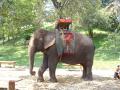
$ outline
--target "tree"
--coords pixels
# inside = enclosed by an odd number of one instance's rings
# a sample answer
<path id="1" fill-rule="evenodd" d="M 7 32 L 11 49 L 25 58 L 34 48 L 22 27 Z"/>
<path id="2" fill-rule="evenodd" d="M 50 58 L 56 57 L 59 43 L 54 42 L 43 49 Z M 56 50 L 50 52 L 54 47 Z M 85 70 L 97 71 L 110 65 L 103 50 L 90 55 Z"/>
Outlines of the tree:
<path id="1" fill-rule="evenodd" d="M 53 4 L 54 4 L 55 8 L 58 12 L 62 13 L 62 16 L 67 17 L 71 17 L 73 19 L 80 19 L 79 21 L 85 29 L 86 26 L 90 36 L 93 37 L 93 33 L 92 28 L 93 30 L 93 24 L 92 26 L 94 19 L 94 18 L 98 9 L 101 7 L 101 1 L 99 0 L 59 0 L 61 1 L 56 0 L 52 0 Z M 59 13 L 57 14 L 61 16 Z"/>
<path id="2" fill-rule="evenodd" d="M 37 29 L 38 23 L 36 23 L 36 18 L 38 21 L 38 19 L 40 20 L 43 14 L 42 15 L 43 8 L 41 8 L 44 4 L 43 5 L 44 0 L 28 0 L 30 1 L 26 0 L 0 0 L 0 21 L 1 27 L 0 27 L 2 34 L 3 44 L 6 41 L 11 40 L 15 41 L 13 42 L 14 44 L 17 37 L 22 37 L 24 36 L 24 32 L 28 31 L 28 33 L 35 29 L 36 27 Z M 39 6 L 38 4 L 39 2 Z M 39 24 L 40 26 L 40 23 Z"/>
<path id="3" fill-rule="evenodd" d="M 66 5 L 71 1 L 69 0 L 61 0 L 61 2 L 57 0 L 52 0 L 54 6 L 56 10 L 57 14 L 59 17 L 59 18 L 63 17 L 63 10 Z"/>
<path id="4" fill-rule="evenodd" d="M 103 5 L 103 6 L 107 6 L 109 3 L 113 1 L 114 0 L 101 0 Z"/>

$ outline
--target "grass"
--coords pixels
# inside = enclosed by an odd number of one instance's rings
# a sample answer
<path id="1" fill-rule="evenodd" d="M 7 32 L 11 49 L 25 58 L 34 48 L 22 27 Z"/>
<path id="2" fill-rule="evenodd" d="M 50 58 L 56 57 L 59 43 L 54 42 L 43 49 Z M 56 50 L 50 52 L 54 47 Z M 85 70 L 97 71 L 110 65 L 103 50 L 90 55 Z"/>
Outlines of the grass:
<path id="1" fill-rule="evenodd" d="M 120 53 L 118 52 L 111 51 L 104 49 L 104 44 L 108 35 L 108 33 L 103 31 L 100 31 L 96 29 L 95 31 L 94 29 L 94 37 L 93 39 L 96 49 L 94 60 L 94 63 L 93 68 L 96 69 L 111 69 L 115 68 L 119 63 L 120 65 Z M 3 46 L 2 44 L 0 47 L 0 60 L 13 60 L 17 62 L 17 65 L 24 66 L 28 66 L 29 64 L 28 57 L 28 53 L 27 53 L 28 51 L 26 46 L 13 46 L 7 43 L 8 44 Z M 35 57 L 35 66 L 39 67 L 42 62 L 42 58 L 43 58 L 41 53 L 37 53 Z M 63 66 L 60 64 L 57 66 L 61 68 Z M 83 32 L 83 31 L 84 30 L 80 31 Z M 103 47 L 102 48 L 102 49 L 99 48 Z"/>
<path id="2" fill-rule="evenodd" d="M 0 60 L 13 60 L 17 62 L 17 65 L 22 66 L 28 66 L 29 64 L 28 58 L 27 47 L 23 46 L 0 46 Z M 111 59 L 105 60 L 104 58 L 100 58 L 100 56 L 97 56 L 98 52 L 95 56 L 95 58 L 93 68 L 96 69 L 112 69 L 116 67 L 119 63 L 120 61 L 118 60 L 114 60 L 116 59 L 112 60 Z M 43 58 L 41 53 L 37 53 L 35 57 L 35 66 L 39 67 L 42 62 L 42 58 Z M 58 66 L 58 67 L 62 67 L 61 62 Z"/>
<path id="3" fill-rule="evenodd" d="M 28 59 L 28 55 L 27 51 L 28 53 L 27 47 L 23 46 L 0 46 L 0 60 L 9 60 L 7 61 L 11 60 L 16 61 L 17 65 L 23 66 L 22 65 L 24 66 L 28 66 L 29 62 Z M 38 65 L 42 62 L 40 60 L 42 59 L 42 55 L 39 54 L 41 53 L 37 53 L 35 59 L 35 66 L 40 66 Z"/>
<path id="4" fill-rule="evenodd" d="M 106 60 L 108 61 L 102 60 L 97 60 L 99 61 L 95 60 L 94 59 L 93 69 L 108 69 L 115 70 L 115 68 L 116 68 L 119 63 L 120 65 L 120 61 L 118 60 L 112 60 L 110 61 Z"/>

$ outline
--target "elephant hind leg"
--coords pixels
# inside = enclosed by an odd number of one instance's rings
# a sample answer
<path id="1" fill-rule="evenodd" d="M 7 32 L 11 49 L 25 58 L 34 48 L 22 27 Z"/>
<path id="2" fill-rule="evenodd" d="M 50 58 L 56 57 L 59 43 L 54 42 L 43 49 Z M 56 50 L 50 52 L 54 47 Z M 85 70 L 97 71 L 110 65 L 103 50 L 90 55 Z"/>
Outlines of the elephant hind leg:
<path id="1" fill-rule="evenodd" d="M 92 74 L 91 67 L 87 67 L 86 73 L 86 77 L 85 80 L 93 80 Z"/>
<path id="2" fill-rule="evenodd" d="M 82 79 L 85 79 L 86 77 L 86 66 L 83 65 L 83 70 Z"/>
<path id="3" fill-rule="evenodd" d="M 44 55 L 43 59 L 44 57 L 43 62 L 43 63 L 41 67 L 41 69 L 40 67 L 38 73 L 38 77 L 37 81 L 43 82 L 44 80 L 43 75 L 46 70 L 48 67 L 48 59 L 47 55 Z"/>
<path id="4" fill-rule="evenodd" d="M 88 65 L 87 67 L 87 65 L 83 65 L 83 72 L 82 79 L 87 80 L 93 80 L 92 74 L 92 70 L 91 72 L 92 68 L 92 65 Z"/>

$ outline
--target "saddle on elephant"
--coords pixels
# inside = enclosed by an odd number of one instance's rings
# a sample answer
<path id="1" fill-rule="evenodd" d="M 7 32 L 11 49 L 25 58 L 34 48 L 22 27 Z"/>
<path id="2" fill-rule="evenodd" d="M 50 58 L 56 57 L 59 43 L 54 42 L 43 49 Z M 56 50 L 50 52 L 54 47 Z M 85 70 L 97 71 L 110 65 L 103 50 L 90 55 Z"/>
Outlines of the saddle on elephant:
<path id="1" fill-rule="evenodd" d="M 61 18 L 63 19 L 59 19 L 57 22 L 56 28 L 59 30 L 62 30 L 60 29 L 64 30 L 67 29 L 65 30 L 69 30 L 70 23 L 71 24 L 72 24 L 72 20 L 70 19 L 65 19 Z"/>
<path id="2" fill-rule="evenodd" d="M 56 44 L 58 55 L 59 56 L 65 56 L 74 55 L 75 51 L 75 36 L 73 32 L 69 30 L 71 29 L 69 28 L 70 24 L 72 24 L 72 20 L 70 19 L 59 19 L 57 23 L 56 30 Z"/>

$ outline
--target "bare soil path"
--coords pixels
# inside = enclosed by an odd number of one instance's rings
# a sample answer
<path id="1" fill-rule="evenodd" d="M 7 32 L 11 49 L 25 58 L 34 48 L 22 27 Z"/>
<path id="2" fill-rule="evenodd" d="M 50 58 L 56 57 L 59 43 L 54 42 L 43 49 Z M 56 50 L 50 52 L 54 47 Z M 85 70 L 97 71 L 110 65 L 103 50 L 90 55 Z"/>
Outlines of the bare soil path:
<path id="1" fill-rule="evenodd" d="M 29 73 L 28 69 L 23 67 L 18 67 L 16 68 L 0 68 L 0 87 L 7 87 L 7 84 L 9 84 L 5 81 L 4 80 L 8 78 L 15 79 L 23 79 L 20 81 L 16 82 L 16 88 L 18 88 L 20 90 L 120 90 L 120 80 L 114 80 L 113 77 L 114 72 L 111 70 L 93 70 L 93 76 L 94 80 L 92 81 L 84 81 L 80 78 L 83 72 L 77 69 L 72 70 L 64 69 L 58 69 L 56 70 L 56 74 L 58 81 L 57 83 L 53 83 L 49 82 L 49 74 L 48 70 L 44 73 L 45 82 L 37 82 L 37 75 L 35 76 L 30 76 Z M 39 70 L 37 69 L 39 68 L 35 68 L 35 71 Z"/>

